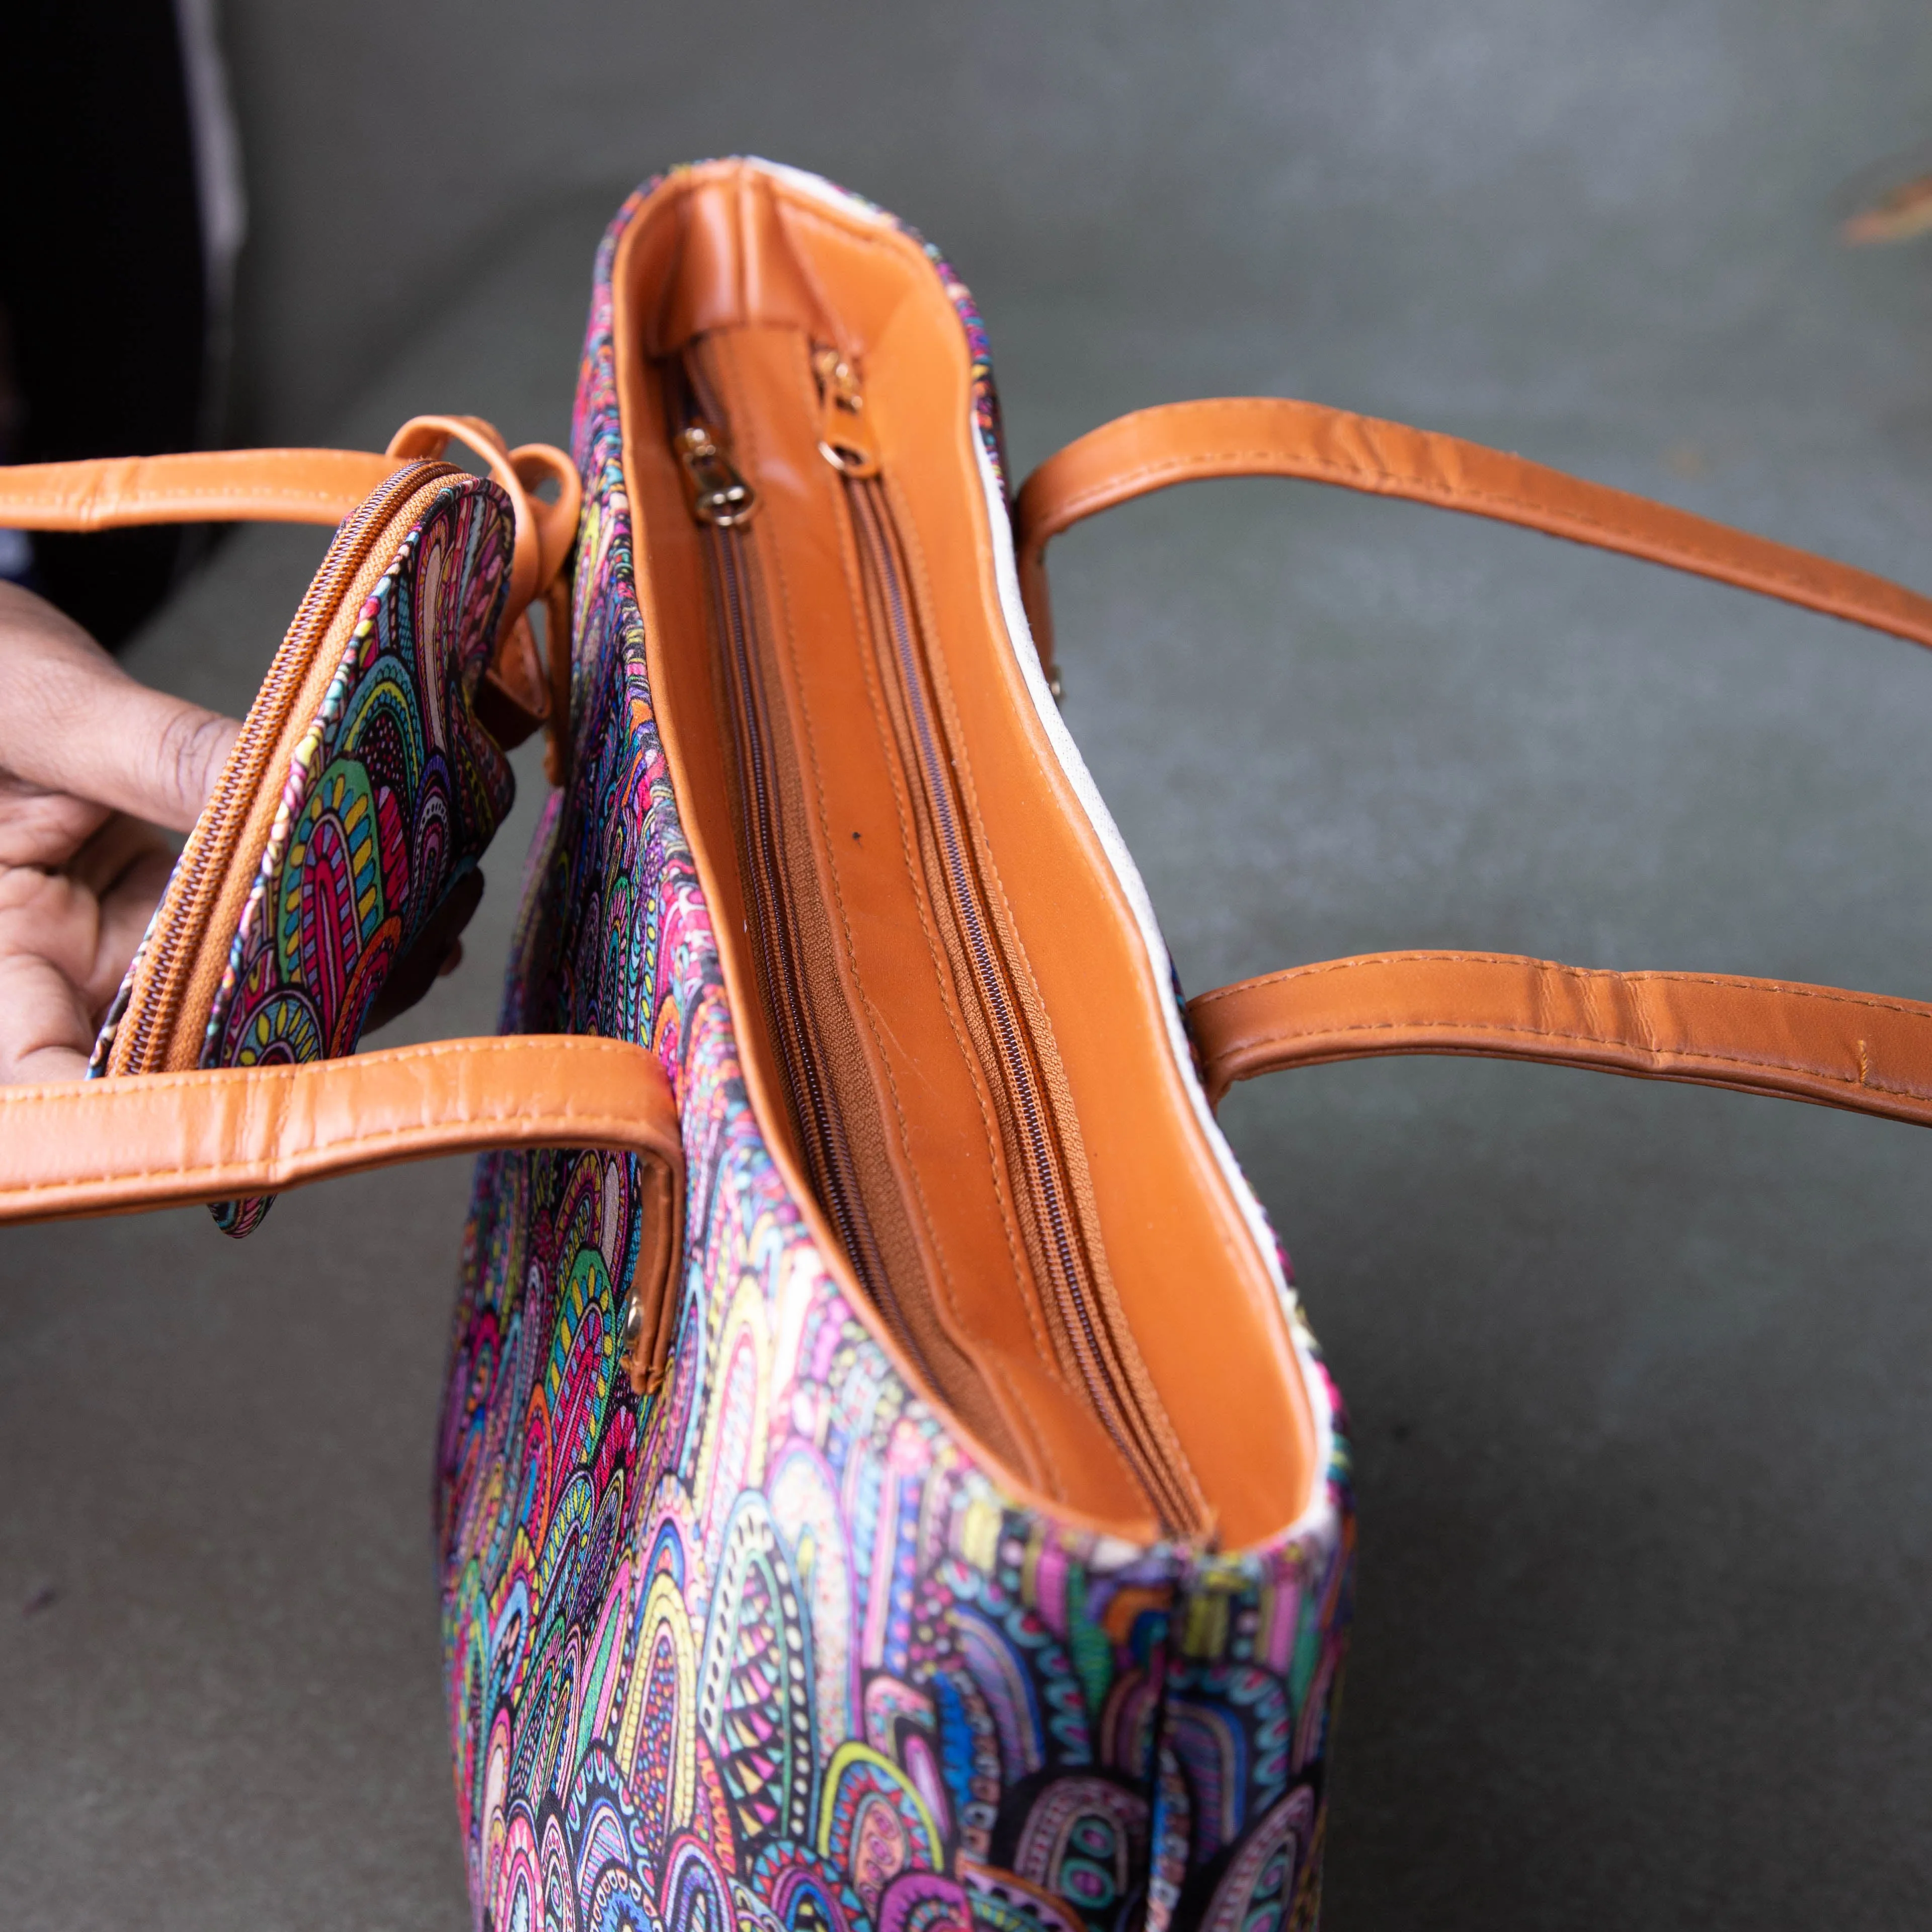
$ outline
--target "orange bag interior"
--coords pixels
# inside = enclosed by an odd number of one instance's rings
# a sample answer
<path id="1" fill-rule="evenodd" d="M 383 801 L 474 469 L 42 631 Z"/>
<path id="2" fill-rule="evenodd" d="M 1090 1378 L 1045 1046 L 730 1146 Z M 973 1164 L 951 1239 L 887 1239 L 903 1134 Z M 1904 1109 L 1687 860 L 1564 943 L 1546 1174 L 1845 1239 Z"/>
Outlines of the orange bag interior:
<path id="1" fill-rule="evenodd" d="M 856 1303 L 872 1304 L 888 1345 L 1016 1486 L 1116 1531 L 1252 1544 L 1299 1516 L 1317 1479 L 1314 1429 L 1282 1300 L 1173 1057 L 1165 984 L 1010 643 L 973 417 L 973 371 L 965 332 L 932 263 L 910 237 L 746 163 L 715 163 L 672 176 L 622 237 L 614 278 L 620 396 L 653 701 L 719 944 L 749 1090 L 770 1144 Z M 737 524 L 706 520 L 739 484 L 751 509 Z"/>

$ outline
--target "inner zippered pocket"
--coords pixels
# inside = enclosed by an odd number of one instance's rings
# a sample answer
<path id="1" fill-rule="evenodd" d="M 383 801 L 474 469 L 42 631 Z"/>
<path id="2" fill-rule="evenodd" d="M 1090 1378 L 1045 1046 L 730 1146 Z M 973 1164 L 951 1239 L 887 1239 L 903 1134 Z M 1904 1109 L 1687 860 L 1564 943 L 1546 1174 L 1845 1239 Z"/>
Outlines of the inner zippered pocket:
<path id="1" fill-rule="evenodd" d="M 97 1044 L 92 1071 L 137 1072 L 298 1063 L 352 1054 L 382 992 L 435 964 L 416 944 L 440 913 L 475 903 L 477 862 L 511 806 L 514 782 L 500 744 L 476 713 L 478 687 L 493 656 L 514 553 L 512 524 L 494 488 L 442 463 L 420 461 L 389 477 L 340 527 L 250 710 L 209 804 L 193 831 Z M 217 1223 L 232 1235 L 250 1232 L 272 1204 L 258 1197 L 214 1204 Z"/>
<path id="2" fill-rule="evenodd" d="M 926 1378 L 990 1439 L 1053 1487 L 1053 1446 L 1029 1436 L 1042 1406 L 1023 1386 L 1003 1385 L 974 1318 L 1000 1298 L 1025 1309 L 1041 1371 L 1084 1407 L 1100 1444 L 1166 1529 L 1201 1536 L 1212 1516 L 1121 1312 L 1108 1268 L 1076 1114 L 1047 1016 L 974 814 L 970 765 L 946 702 L 944 668 L 921 603 L 916 554 L 895 503 L 854 360 L 832 345 L 768 330 L 706 336 L 665 368 L 666 419 L 703 539 L 748 930 L 763 1016 L 802 1167 L 860 1286 Z M 826 761 L 870 758 L 889 772 L 899 844 L 842 821 L 823 779 Z M 920 1158 L 921 1093 L 944 1082 L 971 1090 L 985 1144 L 940 1166 Z M 920 929 L 926 958 L 891 954 L 871 929 L 889 918 Z M 844 597 L 808 592 L 813 559 L 839 558 Z"/>
<path id="3" fill-rule="evenodd" d="M 95 1070 L 120 1075 L 190 1068 L 199 1063 L 207 1012 L 220 971 L 220 935 L 236 926 L 262 841 L 249 837 L 253 820 L 265 831 L 280 788 L 265 793 L 265 782 L 288 762 L 346 640 L 344 614 L 362 601 L 356 593 L 387 554 L 385 542 L 434 495 L 434 486 L 463 473 L 451 465 L 425 461 L 408 465 L 385 480 L 339 526 L 273 660 L 208 802 L 190 834 L 95 1048 Z"/>

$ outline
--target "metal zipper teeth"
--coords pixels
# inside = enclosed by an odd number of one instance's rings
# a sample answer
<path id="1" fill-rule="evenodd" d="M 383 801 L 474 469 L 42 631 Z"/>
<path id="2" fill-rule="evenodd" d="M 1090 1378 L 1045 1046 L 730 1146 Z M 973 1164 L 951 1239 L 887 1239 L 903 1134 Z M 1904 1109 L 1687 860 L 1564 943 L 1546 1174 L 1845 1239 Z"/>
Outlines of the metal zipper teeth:
<path id="1" fill-rule="evenodd" d="M 144 978 L 148 992 L 136 1017 L 124 1067 L 130 1072 L 148 1072 L 157 1037 L 171 1032 L 183 991 L 180 965 L 203 938 L 200 928 L 216 896 L 268 764 L 280 741 L 289 716 L 344 592 L 367 560 L 398 505 L 440 472 L 460 475 L 453 466 L 424 460 L 409 464 L 387 478 L 339 526 L 316 576 L 304 596 L 254 702 L 182 863 L 186 868 L 170 885 L 169 916 L 154 938 Z"/>
<path id="2" fill-rule="evenodd" d="M 826 1093 L 822 1066 L 826 1055 L 813 1027 L 776 826 L 777 809 L 769 751 L 772 731 L 758 646 L 754 554 L 746 524 L 755 507 L 755 494 L 737 473 L 708 427 L 726 421 L 706 374 L 695 355 L 686 357 L 674 373 L 673 416 L 683 424 L 676 442 L 692 492 L 693 512 L 707 528 L 715 608 L 727 646 L 727 664 L 737 700 L 732 708 L 739 734 L 740 781 L 751 793 L 744 819 L 759 979 L 777 1024 L 782 1072 L 814 1187 L 830 1215 L 862 1287 L 887 1320 L 902 1347 L 929 1382 L 935 1380 L 898 1303 L 865 1204 L 848 1136 Z"/>
<path id="3" fill-rule="evenodd" d="M 925 1368 L 895 1297 L 866 1210 L 850 1149 L 823 1078 L 824 1047 L 815 1036 L 795 948 L 784 872 L 774 829 L 776 808 L 768 749 L 772 731 L 758 651 L 751 541 L 745 529 L 755 501 L 708 426 L 722 420 L 700 369 L 686 360 L 680 446 L 698 519 L 709 527 L 713 593 L 736 701 L 747 872 L 759 968 L 812 1177 L 862 1284 L 914 1360 Z M 1052 1249 L 1052 1288 L 1094 1412 L 1166 1526 L 1190 1526 L 1199 1514 L 1119 1366 L 1120 1344 L 1088 1292 L 1071 1227 L 1044 1102 L 1034 1074 L 1030 1034 L 1006 985 L 947 776 L 952 760 L 927 691 L 921 652 L 890 538 L 890 514 L 880 486 L 851 471 L 836 449 L 824 452 L 843 474 L 854 533 L 891 630 L 892 658 L 918 740 L 921 785 L 940 833 L 951 913 L 1000 1046 L 997 1078 L 1026 1142 L 1024 1182 Z"/>
<path id="4" fill-rule="evenodd" d="M 1046 1116 L 1051 1111 L 1036 1083 L 1025 1022 L 1013 1006 L 981 902 L 982 893 L 958 819 L 950 775 L 954 762 L 928 694 L 925 670 L 891 540 L 890 512 L 880 483 L 848 474 L 844 484 L 860 554 L 872 573 L 892 632 L 892 656 L 918 746 L 922 784 L 938 833 L 954 914 L 986 1011 L 1002 1048 L 998 1074 L 1022 1129 L 1032 1196 L 1047 1227 L 1059 1270 L 1053 1286 L 1096 1414 L 1170 1527 L 1185 1526 L 1196 1514 L 1154 1434 L 1140 1415 L 1136 1394 L 1119 1378 L 1102 1321 L 1084 1288 Z"/>
<path id="5" fill-rule="evenodd" d="M 850 1146 L 826 1088 L 822 1068 L 825 1054 L 812 1028 L 776 830 L 776 812 L 769 751 L 771 729 L 756 640 L 749 538 L 741 529 L 712 526 L 710 545 L 717 610 L 726 641 L 740 739 L 740 768 L 746 796 L 744 818 L 760 974 L 777 1027 L 784 1072 L 812 1176 L 864 1289 L 886 1317 L 902 1346 L 928 1378 L 931 1372 L 898 1306 L 865 1204 Z"/>

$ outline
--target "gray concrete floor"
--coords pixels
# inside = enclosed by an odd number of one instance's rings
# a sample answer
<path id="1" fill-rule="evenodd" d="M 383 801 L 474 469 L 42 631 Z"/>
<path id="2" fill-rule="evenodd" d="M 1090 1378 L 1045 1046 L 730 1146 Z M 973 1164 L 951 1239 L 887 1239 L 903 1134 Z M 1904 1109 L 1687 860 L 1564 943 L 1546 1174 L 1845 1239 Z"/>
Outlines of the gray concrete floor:
<path id="1" fill-rule="evenodd" d="M 1363 1531 L 1358 1640 L 1340 1735 L 1330 1901 L 1335 1927 L 1917 1925 L 1932 1894 L 1932 1459 L 1927 1142 L 1905 1128 L 1715 1094 L 1468 1061 L 1328 1068 L 1235 1093 L 1227 1125 L 1286 1238 L 1356 1422 Z M 1596 964 L 1752 970 L 1932 996 L 1926 771 L 1932 666 L 1908 647 L 1526 535 L 1293 485 L 1243 483 L 1170 494 L 1065 539 L 1053 566 L 1070 722 L 1142 864 L 1190 989 L 1271 965 L 1396 944 L 1489 946 Z M 223 1242 L 197 1212 L 0 1239 L 0 1889 L 11 1924 L 67 1929 L 128 1915 L 155 1928 L 456 1926 L 465 1912 L 440 1720 L 428 1487 L 464 1171 L 443 1165 L 290 1196 L 246 1245 Z M 1583 71 L 1514 148 L 1470 122 L 1466 220 L 1438 224 L 1354 151 L 1283 196 L 1249 281 L 1017 270 L 991 241 L 956 257 L 988 315 L 1018 470 L 1118 410 L 1179 394 L 1264 391 L 1316 397 L 1468 434 L 1924 584 L 1932 511 L 1932 250 L 1850 257 L 1830 241 L 1831 194 L 1859 140 L 1827 117 L 1726 108 L 1719 148 L 1689 27 L 1661 52 L 1634 29 L 1620 55 L 1651 79 L 1618 93 Z M 615 188 L 526 219 L 340 425 L 368 442 L 418 406 L 489 412 L 515 436 L 563 436 L 592 244 Z M 320 545 L 299 532 L 235 538 L 139 646 L 142 674 L 232 707 L 244 701 Z M 488 1027 L 526 815 L 506 832 L 469 968 L 406 1024 L 412 1036 Z"/>
<path id="2" fill-rule="evenodd" d="M 154 1931 L 461 1927 L 469 1917 L 442 1717 L 432 1508 L 434 1431 L 470 1164 L 446 1160 L 286 1195 L 245 1243 L 224 1239 L 201 1210 L 0 1234 L 0 1464 L 10 1476 L 0 1535 L 0 1924 L 56 1932 L 132 1919 Z M 410 413 L 445 407 L 489 415 L 513 442 L 566 434 L 593 250 L 616 194 L 550 212 L 495 274 L 466 289 L 349 412 L 338 440 L 377 448 Z M 136 674 L 222 709 L 245 707 L 326 542 L 326 532 L 266 527 L 236 533 L 126 656 Z M 540 740 L 517 752 L 519 800 L 490 856 L 466 966 L 379 1038 L 383 1044 L 494 1030 L 502 964 L 543 784 Z"/>

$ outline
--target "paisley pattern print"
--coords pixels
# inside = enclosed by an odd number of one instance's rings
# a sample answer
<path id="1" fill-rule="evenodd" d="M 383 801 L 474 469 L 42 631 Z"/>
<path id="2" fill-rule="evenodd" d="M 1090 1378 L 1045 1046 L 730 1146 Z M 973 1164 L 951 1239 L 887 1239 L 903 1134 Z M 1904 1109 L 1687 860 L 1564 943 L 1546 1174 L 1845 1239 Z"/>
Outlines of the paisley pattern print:
<path id="1" fill-rule="evenodd" d="M 439 1487 L 449 1718 L 477 1923 L 508 1932 L 1267 1932 L 1317 1917 L 1326 1732 L 1348 1612 L 1352 1544 L 1344 1445 L 1332 1390 L 1295 1316 L 1314 1409 L 1336 1423 L 1328 1480 L 1305 1516 L 1270 1546 L 1229 1558 L 1098 1535 L 1016 1504 L 900 1378 L 826 1267 L 764 1142 L 746 1095 L 709 914 L 679 823 L 646 678 L 610 344 L 611 251 L 642 195 L 622 210 L 601 254 L 574 432 L 586 492 L 574 601 L 574 778 L 550 802 L 533 854 L 504 1018 L 511 1029 L 596 1031 L 653 1047 L 679 1096 L 688 1172 L 685 1260 L 670 1375 L 640 1406 L 618 1368 L 617 1311 L 640 1244 L 640 1189 L 628 1157 L 548 1151 L 487 1156 L 478 1168 L 442 1424 Z"/>
<path id="2" fill-rule="evenodd" d="M 477 861 L 512 803 L 514 782 L 504 754 L 473 716 L 471 697 L 493 648 L 508 579 L 513 528 L 508 502 L 494 483 L 466 479 L 438 494 L 372 591 L 322 704 L 292 756 L 280 803 L 210 1014 L 200 1061 L 204 1066 L 242 1066 L 340 1057 L 355 1052 L 370 1004 L 422 926 Z M 217 1223 L 238 1237 L 260 1223 L 269 1198 L 218 1204 Z"/>

